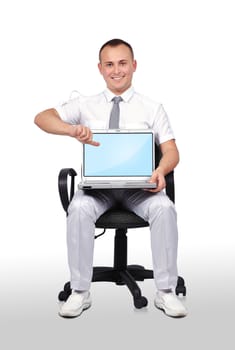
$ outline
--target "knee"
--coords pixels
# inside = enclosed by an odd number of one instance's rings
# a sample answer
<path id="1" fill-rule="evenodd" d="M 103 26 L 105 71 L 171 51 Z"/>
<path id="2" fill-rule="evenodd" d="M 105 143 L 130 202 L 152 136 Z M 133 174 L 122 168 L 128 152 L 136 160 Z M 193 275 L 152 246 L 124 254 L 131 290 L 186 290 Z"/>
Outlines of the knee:
<path id="1" fill-rule="evenodd" d="M 89 216 L 93 216 L 92 213 L 95 212 L 95 205 L 94 200 L 92 197 L 86 196 L 75 196 L 69 206 L 68 210 L 68 214 L 71 215 L 74 213 L 78 213 L 81 215 Z"/>
<path id="2" fill-rule="evenodd" d="M 149 208 L 149 215 L 150 217 L 162 215 L 171 215 L 176 216 L 176 212 L 174 203 L 165 195 L 160 198 L 160 200 L 155 200 L 150 203 Z"/>

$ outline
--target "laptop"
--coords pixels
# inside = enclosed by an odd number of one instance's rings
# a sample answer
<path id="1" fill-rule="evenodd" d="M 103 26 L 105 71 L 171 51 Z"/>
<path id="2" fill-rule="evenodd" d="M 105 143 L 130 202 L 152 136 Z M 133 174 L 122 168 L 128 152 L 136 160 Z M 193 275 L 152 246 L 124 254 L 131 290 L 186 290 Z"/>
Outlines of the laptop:
<path id="1" fill-rule="evenodd" d="M 156 184 L 147 182 L 151 176 L 155 165 L 154 142 L 154 135 L 153 131 L 149 129 L 143 130 L 113 130 L 92 130 L 94 140 L 99 142 L 100 146 L 94 146 L 87 144 L 83 144 L 82 179 L 78 186 L 82 190 L 102 189 L 143 189 L 156 188 Z"/>

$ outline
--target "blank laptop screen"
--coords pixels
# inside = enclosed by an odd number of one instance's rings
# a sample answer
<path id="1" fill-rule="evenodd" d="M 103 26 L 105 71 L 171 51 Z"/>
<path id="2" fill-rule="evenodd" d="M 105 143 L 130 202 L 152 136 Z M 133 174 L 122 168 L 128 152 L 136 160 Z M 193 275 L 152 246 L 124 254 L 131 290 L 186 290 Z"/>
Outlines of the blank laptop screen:
<path id="1" fill-rule="evenodd" d="M 84 145 L 83 162 L 83 173 L 84 177 L 95 176 L 101 177 L 106 176 L 127 176 L 146 177 L 151 176 L 153 168 L 153 133 L 143 133 L 139 132 L 133 133 L 120 133 L 122 132 L 115 133 L 110 132 L 106 133 L 93 133 L 93 140 L 100 142 L 100 146 L 93 146 L 86 144 Z"/>

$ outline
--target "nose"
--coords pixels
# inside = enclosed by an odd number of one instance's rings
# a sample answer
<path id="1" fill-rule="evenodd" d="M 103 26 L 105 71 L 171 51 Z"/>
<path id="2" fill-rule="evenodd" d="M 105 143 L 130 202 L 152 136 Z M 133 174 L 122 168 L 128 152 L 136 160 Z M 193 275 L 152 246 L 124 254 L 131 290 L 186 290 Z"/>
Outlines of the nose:
<path id="1" fill-rule="evenodd" d="M 116 63 L 113 67 L 113 73 L 118 74 L 120 71 L 118 63 L 117 65 Z"/>

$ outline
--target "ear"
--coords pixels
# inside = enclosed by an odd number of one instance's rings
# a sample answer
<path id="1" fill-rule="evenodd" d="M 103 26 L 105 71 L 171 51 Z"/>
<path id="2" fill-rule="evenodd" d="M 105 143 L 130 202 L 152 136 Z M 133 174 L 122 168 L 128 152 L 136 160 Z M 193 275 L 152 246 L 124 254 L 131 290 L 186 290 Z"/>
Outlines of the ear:
<path id="1" fill-rule="evenodd" d="M 134 71 L 136 71 L 137 67 L 137 61 L 135 59 L 133 62 Z"/>
<path id="2" fill-rule="evenodd" d="M 98 64 L 98 68 L 101 75 L 102 73 L 102 66 L 100 62 Z"/>

